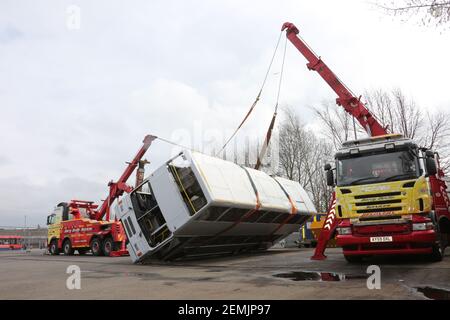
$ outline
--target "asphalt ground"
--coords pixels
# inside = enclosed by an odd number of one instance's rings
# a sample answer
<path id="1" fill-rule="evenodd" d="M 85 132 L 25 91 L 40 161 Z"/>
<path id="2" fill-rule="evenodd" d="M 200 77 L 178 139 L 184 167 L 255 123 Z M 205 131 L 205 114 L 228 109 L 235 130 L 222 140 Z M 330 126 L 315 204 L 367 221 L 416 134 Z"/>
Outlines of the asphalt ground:
<path id="1" fill-rule="evenodd" d="M 248 255 L 166 263 L 162 262 L 154 262 L 144 265 L 133 265 L 129 257 L 95 257 L 90 255 L 80 256 L 47 256 L 42 249 L 29 252 L 0 251 L 0 299 L 233 299 L 408 299 L 449 298 L 450 284 L 450 248 L 442 262 L 433 263 L 417 257 L 396 257 L 372 259 L 361 264 L 350 264 L 345 261 L 339 248 L 327 250 L 328 259 L 321 261 L 310 260 L 312 249 L 289 248 L 291 249 L 272 249 L 262 253 Z M 374 280 L 369 279 L 372 289 L 368 287 L 367 282 L 373 271 L 367 273 L 370 265 L 378 266 L 380 271 L 380 289 L 373 288 Z M 78 290 L 72 274 L 67 272 L 69 265 L 80 271 L 80 287 Z"/>

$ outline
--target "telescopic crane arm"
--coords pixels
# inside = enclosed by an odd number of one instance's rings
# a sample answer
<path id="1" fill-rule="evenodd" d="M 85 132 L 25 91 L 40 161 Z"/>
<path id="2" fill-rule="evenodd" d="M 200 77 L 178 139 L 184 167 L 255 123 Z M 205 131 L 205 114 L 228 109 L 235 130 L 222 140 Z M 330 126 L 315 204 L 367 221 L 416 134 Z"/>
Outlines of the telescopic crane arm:
<path id="1" fill-rule="evenodd" d="M 298 28 L 293 23 L 285 22 L 282 27 L 282 31 L 286 30 L 286 36 L 290 41 L 308 61 L 307 66 L 309 70 L 314 70 L 322 77 L 338 96 L 336 100 L 337 105 L 341 106 L 358 121 L 370 136 L 378 136 L 387 134 L 386 129 L 382 127 L 360 100 L 360 98 L 356 98 L 351 92 L 339 79 L 331 70 L 309 47 L 302 39 L 297 36 L 299 32 Z"/>
<path id="2" fill-rule="evenodd" d="M 131 192 L 132 188 L 125 183 L 131 175 L 150 146 L 152 142 L 156 137 L 151 135 L 147 135 L 143 141 L 143 145 L 135 156 L 131 162 L 129 162 L 127 167 L 117 182 L 110 181 L 108 185 L 109 187 L 109 194 L 107 198 L 103 201 L 102 205 L 99 210 L 95 212 L 94 216 L 90 218 L 96 220 L 101 220 L 106 214 L 106 220 L 109 220 L 109 210 L 111 203 L 115 200 L 125 192 Z"/>

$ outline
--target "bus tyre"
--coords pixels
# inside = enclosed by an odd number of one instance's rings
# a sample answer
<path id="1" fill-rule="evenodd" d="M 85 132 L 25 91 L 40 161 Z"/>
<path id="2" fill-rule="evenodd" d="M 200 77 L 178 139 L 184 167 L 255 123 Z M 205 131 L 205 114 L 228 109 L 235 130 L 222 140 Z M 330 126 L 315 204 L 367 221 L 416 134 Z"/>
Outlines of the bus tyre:
<path id="1" fill-rule="evenodd" d="M 49 247 L 49 251 L 51 255 L 58 255 L 59 253 L 57 242 L 57 240 L 52 240 Z"/>
<path id="2" fill-rule="evenodd" d="M 73 255 L 74 251 L 74 249 L 72 247 L 70 240 L 66 239 L 63 244 L 63 251 L 64 255 Z"/>
<path id="3" fill-rule="evenodd" d="M 101 242 L 99 238 L 94 238 L 91 243 L 91 250 L 93 255 L 95 256 L 99 256 L 103 255 L 102 247 Z"/>
<path id="4" fill-rule="evenodd" d="M 102 248 L 105 256 L 110 256 L 112 251 L 114 250 L 114 243 L 112 238 L 110 237 L 108 237 L 104 239 Z"/>
<path id="5" fill-rule="evenodd" d="M 354 255 L 344 255 L 344 259 L 345 258 L 347 262 L 352 263 L 361 263 L 363 259 L 363 257 L 362 256 Z"/>

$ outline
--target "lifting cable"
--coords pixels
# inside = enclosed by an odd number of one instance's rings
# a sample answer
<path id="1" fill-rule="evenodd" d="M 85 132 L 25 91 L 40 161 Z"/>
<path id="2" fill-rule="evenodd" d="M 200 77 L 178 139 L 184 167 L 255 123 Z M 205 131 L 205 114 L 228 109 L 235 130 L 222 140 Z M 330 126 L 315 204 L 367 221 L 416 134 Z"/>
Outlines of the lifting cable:
<path id="1" fill-rule="evenodd" d="M 228 144 L 234 137 L 246 121 L 254 109 L 256 105 L 260 99 L 261 95 L 270 71 L 278 48 L 283 31 L 281 31 L 277 41 L 277 43 L 267 70 L 262 84 L 258 94 L 257 95 L 254 101 L 246 115 L 239 125 L 233 133 L 228 139 L 219 151 L 215 156 L 217 156 L 222 152 L 223 152 L 226 147 Z"/>
<path id="2" fill-rule="evenodd" d="M 179 147 L 183 149 L 185 149 L 193 151 L 200 153 L 203 153 L 194 149 L 195 148 L 185 146 L 171 141 L 160 137 L 159 136 L 155 136 L 155 137 L 163 142 L 165 142 L 172 145 Z"/>
<path id="3" fill-rule="evenodd" d="M 272 119 L 269 126 L 262 148 L 258 156 L 256 166 L 255 164 L 255 169 L 258 171 L 262 163 L 262 160 L 266 154 L 267 150 L 271 137 L 275 122 L 277 116 L 277 112 L 279 103 L 279 99 L 281 90 L 281 86 L 283 78 L 283 74 L 285 61 L 286 52 L 287 40 L 287 36 L 285 42 L 283 55 L 279 81 L 278 85 L 278 89 L 275 107 Z"/>
<path id="4" fill-rule="evenodd" d="M 275 57 L 278 50 L 279 45 L 283 32 L 280 32 L 276 45 L 263 81 L 261 87 L 255 100 L 251 106 L 248 112 L 240 124 L 215 156 L 218 156 L 226 147 L 246 121 L 254 109 L 260 98 L 265 85 Z M 287 41 L 287 37 L 286 37 L 281 68 L 280 77 L 278 85 L 278 90 L 274 113 L 269 128 L 267 132 L 266 137 L 263 148 L 259 154 L 256 167 L 254 168 L 258 169 L 261 163 L 261 160 L 264 156 L 266 152 L 268 144 L 270 140 L 276 117 L 278 108 L 282 80 L 285 60 Z M 158 139 L 169 144 L 185 149 L 201 153 L 203 153 L 190 147 L 185 146 L 163 138 L 158 136 L 154 136 Z"/>

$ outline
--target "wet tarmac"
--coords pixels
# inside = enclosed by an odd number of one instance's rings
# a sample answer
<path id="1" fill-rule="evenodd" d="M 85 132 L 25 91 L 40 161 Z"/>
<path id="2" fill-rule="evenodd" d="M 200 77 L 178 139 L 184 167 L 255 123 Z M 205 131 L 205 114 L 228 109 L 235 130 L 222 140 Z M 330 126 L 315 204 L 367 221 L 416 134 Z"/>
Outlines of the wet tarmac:
<path id="1" fill-rule="evenodd" d="M 54 256 L 44 255 L 42 250 L 34 250 L 28 253 L 22 252 L 0 252 L 0 299 L 444 299 L 448 299 L 450 287 L 450 259 L 448 250 L 443 261 L 435 263 L 416 257 L 379 258 L 367 260 L 360 264 L 351 264 L 345 261 L 340 249 L 327 249 L 328 260 L 320 261 L 309 260 L 313 249 L 298 248 L 286 249 L 278 248 L 262 253 L 238 256 L 175 262 L 170 263 L 157 261 L 144 265 L 133 265 L 129 257 L 111 258 L 107 257 L 81 256 Z M 370 273 L 367 268 L 371 265 L 380 266 L 380 289 L 370 289 L 367 284 Z M 66 272 L 69 266 L 77 266 L 80 271 L 80 289 L 69 288 L 68 283 L 71 274 Z"/>

